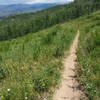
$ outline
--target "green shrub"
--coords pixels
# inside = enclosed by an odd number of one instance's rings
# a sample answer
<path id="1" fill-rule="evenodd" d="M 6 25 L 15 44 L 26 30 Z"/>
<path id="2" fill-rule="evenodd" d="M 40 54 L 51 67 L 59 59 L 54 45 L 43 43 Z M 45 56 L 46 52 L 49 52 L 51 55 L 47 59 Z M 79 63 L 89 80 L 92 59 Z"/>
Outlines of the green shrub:
<path id="1" fill-rule="evenodd" d="M 62 56 L 64 54 L 63 50 L 63 46 L 57 46 L 55 53 L 53 54 L 55 58 L 56 56 L 57 58 Z"/>
<path id="2" fill-rule="evenodd" d="M 100 64 L 100 23 L 99 25 L 100 21 L 100 14 L 99 16 L 95 14 L 96 15 L 89 18 L 93 20 L 92 21 L 88 20 L 85 22 L 84 20 L 84 24 L 81 24 L 80 27 L 80 32 L 79 45 L 77 53 L 78 57 L 78 67 L 77 71 L 78 70 L 77 74 L 79 75 L 78 77 L 81 83 L 84 87 L 87 95 L 88 95 L 89 100 L 99 100 L 100 98 L 100 84 L 99 86 L 100 82 L 100 66 L 99 68 Z"/>
<path id="3" fill-rule="evenodd" d="M 2 61 L 2 56 L 0 54 L 0 64 Z"/>
<path id="4" fill-rule="evenodd" d="M 0 70 L 0 80 L 4 79 L 4 77 L 5 79 L 8 73 L 6 69 L 1 67 Z"/>

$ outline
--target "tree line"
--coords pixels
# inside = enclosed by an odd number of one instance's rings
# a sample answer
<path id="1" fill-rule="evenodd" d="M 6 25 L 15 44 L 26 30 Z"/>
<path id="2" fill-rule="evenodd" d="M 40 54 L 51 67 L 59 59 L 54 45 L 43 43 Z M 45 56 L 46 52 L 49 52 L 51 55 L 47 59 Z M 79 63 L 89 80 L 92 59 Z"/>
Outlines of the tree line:
<path id="1" fill-rule="evenodd" d="M 47 28 L 51 26 L 65 21 L 70 21 L 68 20 L 74 19 L 86 14 L 89 14 L 100 9 L 100 0 L 75 0 L 74 2 L 64 5 L 58 6 L 45 10 L 34 13 L 25 14 L 17 15 L 5 18 L 1 21 L 0 22 L 0 40 L 7 40 L 21 36 L 25 35 L 26 34 L 39 31 L 39 30 Z"/>

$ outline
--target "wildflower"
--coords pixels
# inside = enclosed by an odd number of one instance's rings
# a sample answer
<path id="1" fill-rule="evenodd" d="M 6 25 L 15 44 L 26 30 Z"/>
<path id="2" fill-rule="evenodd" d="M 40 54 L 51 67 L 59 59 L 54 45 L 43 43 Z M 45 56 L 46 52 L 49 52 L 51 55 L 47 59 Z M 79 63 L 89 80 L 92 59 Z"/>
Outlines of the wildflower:
<path id="1" fill-rule="evenodd" d="M 10 90 L 11 89 L 7 89 L 8 93 Z"/>
<path id="2" fill-rule="evenodd" d="M 29 97 L 25 97 L 25 100 L 29 99 L 27 98 Z"/>
<path id="3" fill-rule="evenodd" d="M 34 64 L 37 65 L 36 61 Z"/>

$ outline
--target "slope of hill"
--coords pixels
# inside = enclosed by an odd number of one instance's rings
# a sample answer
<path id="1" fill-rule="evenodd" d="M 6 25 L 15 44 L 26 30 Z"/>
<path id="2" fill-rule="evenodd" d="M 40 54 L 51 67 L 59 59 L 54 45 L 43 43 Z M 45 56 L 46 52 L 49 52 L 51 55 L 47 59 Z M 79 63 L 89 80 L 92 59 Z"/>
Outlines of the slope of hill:
<path id="1" fill-rule="evenodd" d="M 100 100 L 100 11 L 96 11 L 100 9 L 100 0 L 75 0 L 75 1 L 67 5 L 58 6 L 51 9 L 40 11 L 36 13 L 25 14 L 17 15 L 10 17 L 8 17 L 0 21 L 0 100 L 41 100 L 53 98 L 51 96 L 54 91 L 52 90 L 56 87 L 60 80 L 61 74 L 63 67 L 61 61 L 64 56 L 64 52 L 67 50 L 68 51 L 79 28 L 80 32 L 79 43 L 77 53 L 77 78 L 82 86 L 82 88 L 89 100 Z M 92 14 L 92 12 L 96 12 Z M 62 24 L 62 22 L 66 22 Z"/>
<path id="2" fill-rule="evenodd" d="M 31 100 L 31 99 L 35 100 L 36 99 L 40 100 L 46 98 L 50 99 L 50 94 L 52 94 L 52 88 L 53 88 L 58 84 L 60 77 L 60 73 L 63 67 L 61 62 L 61 58 L 63 57 L 65 49 L 66 50 L 68 50 L 77 32 L 78 28 L 80 29 L 80 33 L 79 46 L 77 53 L 78 57 L 77 62 L 78 60 L 78 64 L 77 71 L 78 79 L 83 87 L 86 93 L 89 98 L 89 100 L 99 100 L 100 96 L 100 78 L 99 80 L 100 74 L 100 66 L 99 68 L 100 62 L 99 63 L 100 57 L 100 28 L 99 30 L 100 24 L 100 11 L 95 13 L 94 13 L 85 17 L 82 17 L 78 19 L 63 24 L 59 24 L 57 25 L 42 31 L 38 32 L 34 34 L 29 34 L 23 37 L 21 37 L 7 41 L 4 41 L 0 42 L 0 97 L 4 100 L 8 100 L 8 99 L 12 100 L 16 98 L 17 99 L 27 99 Z"/>
<path id="3" fill-rule="evenodd" d="M 20 38 L 14 39 L 8 41 L 4 41 L 0 42 L 0 96 L 1 100 L 22 100 L 26 99 L 31 100 L 44 100 L 44 98 L 49 98 L 47 99 L 51 98 L 49 97 L 52 92 L 52 88 L 54 88 L 57 84 L 59 81 L 60 75 L 60 71 L 62 68 L 61 58 L 63 57 L 65 49 L 66 50 L 68 50 L 73 40 L 76 33 L 76 29 L 72 29 L 72 23 L 67 24 L 65 23 L 66 24 L 57 25 L 50 28 L 36 33 L 30 34 Z"/>
<path id="4" fill-rule="evenodd" d="M 81 33 L 79 41 L 79 47 L 77 52 L 78 58 L 78 65 L 77 69 L 78 67 L 77 75 L 78 73 L 78 78 L 80 81 L 80 82 L 84 88 L 89 100 L 100 100 L 100 11 L 98 12 L 97 12 L 93 14 L 80 19 L 76 21 L 80 27 L 80 31 Z"/>
<path id="5" fill-rule="evenodd" d="M 50 3 L 48 4 L 44 3 L 46 4 L 42 3 L 39 3 L 35 4 L 19 4 L 5 5 L 0 5 L 0 17 L 12 15 L 23 13 L 34 12 L 45 9 L 58 5 L 56 4 L 50 4 Z"/>
<path id="6" fill-rule="evenodd" d="M 69 4 L 55 7 L 54 8 L 42 11 L 36 13 L 24 14 L 19 15 L 15 16 L 9 17 L 5 19 L 0 22 L 0 40 L 5 40 L 9 39 L 7 40 L 14 38 L 25 35 L 32 32 L 36 32 L 38 31 L 49 27 L 62 22 L 71 20 L 72 19 L 78 18 L 80 16 L 88 14 L 97 10 L 100 9 L 100 1 L 98 0 L 75 0 L 75 1 Z"/>

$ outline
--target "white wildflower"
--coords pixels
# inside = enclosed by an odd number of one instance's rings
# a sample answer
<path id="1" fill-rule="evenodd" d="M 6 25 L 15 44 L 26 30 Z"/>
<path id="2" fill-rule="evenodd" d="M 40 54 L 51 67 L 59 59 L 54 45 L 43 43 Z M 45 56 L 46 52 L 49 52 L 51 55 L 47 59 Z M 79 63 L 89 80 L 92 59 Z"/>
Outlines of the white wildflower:
<path id="1" fill-rule="evenodd" d="M 27 98 L 29 97 L 25 97 L 25 100 L 29 99 Z"/>
<path id="2" fill-rule="evenodd" d="M 8 93 L 10 90 L 11 89 L 7 89 Z"/>

